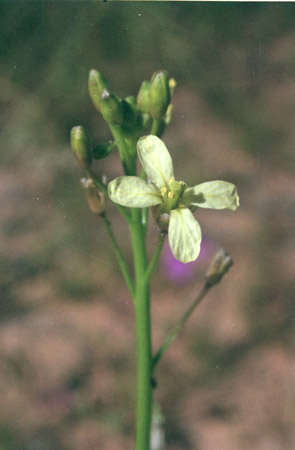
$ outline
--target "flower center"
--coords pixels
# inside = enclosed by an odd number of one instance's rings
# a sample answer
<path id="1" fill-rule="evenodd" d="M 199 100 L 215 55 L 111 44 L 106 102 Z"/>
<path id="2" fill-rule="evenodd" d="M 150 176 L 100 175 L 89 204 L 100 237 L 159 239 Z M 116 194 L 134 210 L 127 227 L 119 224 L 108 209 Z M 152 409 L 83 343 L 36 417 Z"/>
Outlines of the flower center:
<path id="1" fill-rule="evenodd" d="M 172 177 L 168 184 L 168 187 L 163 187 L 160 191 L 163 203 L 163 212 L 168 212 L 178 207 L 179 202 L 186 187 L 186 183 L 182 181 L 177 181 L 173 178 Z"/>

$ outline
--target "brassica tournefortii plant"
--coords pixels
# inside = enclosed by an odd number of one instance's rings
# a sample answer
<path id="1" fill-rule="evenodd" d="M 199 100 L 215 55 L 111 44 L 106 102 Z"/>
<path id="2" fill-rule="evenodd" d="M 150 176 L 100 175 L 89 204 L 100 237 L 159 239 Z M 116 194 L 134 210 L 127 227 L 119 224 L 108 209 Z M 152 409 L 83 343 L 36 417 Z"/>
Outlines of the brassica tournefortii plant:
<path id="1" fill-rule="evenodd" d="M 232 183 L 225 181 L 209 181 L 191 186 L 175 177 L 171 157 L 161 137 L 171 121 L 172 110 L 171 97 L 176 84 L 175 79 L 169 79 L 166 71 L 156 71 L 150 81 L 143 81 L 136 98 L 131 96 L 121 99 L 111 91 L 104 77 L 97 70 L 91 70 L 89 76 L 89 92 L 95 108 L 100 112 L 109 127 L 114 140 L 92 147 L 85 127 L 77 126 L 71 130 L 71 148 L 79 163 L 85 172 L 85 177 L 81 179 L 81 185 L 91 211 L 99 216 L 105 225 L 115 252 L 121 270 L 133 301 L 135 310 L 135 324 L 137 348 L 137 392 L 135 446 L 136 450 L 149 450 L 157 445 L 151 442 L 152 396 L 154 372 L 165 351 L 177 336 L 196 307 L 212 287 L 219 282 L 232 264 L 232 258 L 221 248 L 213 259 L 206 276 L 203 288 L 169 333 L 161 347 L 153 353 L 151 340 L 150 281 L 159 259 L 167 235 L 171 250 L 175 258 L 183 263 L 194 261 L 199 255 L 202 236 L 197 217 L 197 208 L 224 209 L 234 210 L 240 205 L 236 188 Z M 133 271 L 127 264 L 107 215 L 106 201 L 108 197 L 126 221 L 129 228 L 133 254 Z M 107 183 L 105 179 L 97 176 L 93 169 L 93 160 L 105 158 L 117 149 L 121 160 L 123 174 Z M 148 260 L 146 238 L 149 220 L 154 222 L 159 230 L 158 243 L 150 260 Z"/>

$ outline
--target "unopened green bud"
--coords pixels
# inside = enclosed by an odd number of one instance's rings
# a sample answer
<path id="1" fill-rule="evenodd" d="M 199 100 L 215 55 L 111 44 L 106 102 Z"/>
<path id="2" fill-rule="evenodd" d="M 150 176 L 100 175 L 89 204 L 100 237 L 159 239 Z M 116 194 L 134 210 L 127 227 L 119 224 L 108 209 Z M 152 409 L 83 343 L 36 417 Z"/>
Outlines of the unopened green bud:
<path id="1" fill-rule="evenodd" d="M 139 90 L 137 97 L 137 107 L 140 111 L 144 113 L 148 113 L 149 111 L 149 92 L 151 84 L 151 82 L 149 81 L 143 81 Z"/>
<path id="2" fill-rule="evenodd" d="M 214 256 L 206 275 L 206 286 L 212 286 L 218 283 L 233 264 L 233 261 L 231 257 L 224 249 L 220 248 Z"/>
<path id="3" fill-rule="evenodd" d="M 92 149 L 92 154 L 94 159 L 102 159 L 108 156 L 113 151 L 116 146 L 115 142 L 110 142 L 107 142 L 99 144 Z"/>
<path id="4" fill-rule="evenodd" d="M 88 85 L 89 93 L 94 105 L 99 112 L 100 110 L 100 104 L 101 96 L 105 88 L 108 92 L 109 91 L 109 87 L 105 79 L 100 72 L 96 71 L 97 70 L 92 69 L 89 73 Z"/>
<path id="5" fill-rule="evenodd" d="M 124 119 L 123 112 L 122 101 L 114 94 L 105 89 L 101 96 L 100 105 L 100 109 L 105 121 L 112 125 L 121 125 L 123 122 L 123 117 Z"/>
<path id="6" fill-rule="evenodd" d="M 170 90 L 169 85 L 168 76 L 166 71 L 158 71 L 153 74 L 151 82 L 151 86 L 149 92 L 149 111 L 152 117 L 158 120 L 162 118 L 166 113 L 168 107 L 170 103 Z"/>
<path id="7" fill-rule="evenodd" d="M 89 207 L 92 213 L 97 214 L 103 214 L 106 210 L 106 198 L 104 193 L 98 190 L 97 189 L 94 184 L 92 179 L 88 178 L 83 178 L 80 180 L 81 186 L 83 191 Z"/>
<path id="8" fill-rule="evenodd" d="M 77 126 L 72 128 L 70 136 L 71 145 L 72 151 L 76 158 L 80 166 L 84 168 L 90 168 L 92 161 L 92 157 L 90 141 L 88 134 L 85 128 L 81 126 Z"/>
<path id="9" fill-rule="evenodd" d="M 177 85 L 177 83 L 175 79 L 174 78 L 170 78 L 169 81 L 170 96 L 172 97 L 172 96 Z"/>
<path id="10" fill-rule="evenodd" d="M 164 120 L 166 126 L 168 126 L 170 123 L 172 118 L 172 114 L 173 106 L 171 103 L 168 107 Z"/>

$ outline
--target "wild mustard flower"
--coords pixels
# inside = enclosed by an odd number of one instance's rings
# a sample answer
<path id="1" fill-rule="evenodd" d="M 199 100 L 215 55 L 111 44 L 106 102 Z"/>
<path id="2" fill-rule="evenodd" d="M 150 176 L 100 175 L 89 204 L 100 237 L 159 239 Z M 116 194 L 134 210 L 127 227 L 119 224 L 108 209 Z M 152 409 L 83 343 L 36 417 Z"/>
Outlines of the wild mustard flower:
<path id="1" fill-rule="evenodd" d="M 192 212 L 198 207 L 216 209 L 227 209 L 236 210 L 239 205 L 239 199 L 236 188 L 232 183 L 217 180 L 200 184 L 190 188 L 184 181 L 175 181 L 171 156 L 162 140 L 155 136 L 150 135 L 140 138 L 137 144 L 137 150 L 140 161 L 148 177 L 148 182 L 136 176 L 120 176 L 109 183 L 108 188 L 109 196 L 113 202 L 129 207 L 136 208 L 155 207 L 158 217 L 162 214 L 169 214 L 170 218 L 168 230 L 168 238 L 173 255 L 180 261 L 186 263 L 194 260 L 199 256 L 201 240 L 201 229 Z"/>

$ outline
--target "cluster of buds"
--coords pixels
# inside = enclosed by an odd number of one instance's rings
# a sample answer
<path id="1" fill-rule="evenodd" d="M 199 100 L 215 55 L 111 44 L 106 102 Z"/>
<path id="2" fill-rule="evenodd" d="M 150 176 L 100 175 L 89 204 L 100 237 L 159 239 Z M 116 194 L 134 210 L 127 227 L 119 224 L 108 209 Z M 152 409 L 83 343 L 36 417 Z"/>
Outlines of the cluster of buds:
<path id="1" fill-rule="evenodd" d="M 150 81 L 144 81 L 141 86 L 139 91 L 137 97 L 129 96 L 122 100 L 118 96 L 111 92 L 107 82 L 100 72 L 93 69 L 89 74 L 89 80 L 88 84 L 90 96 L 96 109 L 100 112 L 107 123 L 114 126 L 121 126 L 124 128 L 134 128 L 140 131 L 145 131 L 150 126 L 152 118 L 163 122 L 163 130 L 167 126 L 171 119 L 171 113 L 172 107 L 170 104 L 171 96 L 176 84 L 174 79 L 169 79 L 166 71 L 160 70 L 154 73 Z"/>
<path id="2" fill-rule="evenodd" d="M 164 130 L 171 120 L 172 105 L 170 103 L 171 97 L 176 84 L 174 79 L 169 79 L 166 71 L 160 70 L 154 73 L 150 81 L 144 81 L 139 90 L 137 97 L 128 96 L 124 99 L 122 99 L 112 92 L 106 80 L 99 71 L 93 69 L 89 71 L 88 87 L 90 96 L 95 107 L 110 127 L 119 128 L 123 134 L 125 141 L 136 143 L 141 134 L 147 131 L 152 124 L 153 120 L 158 121 L 158 134 L 162 134 Z M 89 171 L 95 159 L 101 159 L 106 157 L 115 149 L 117 145 L 115 141 L 106 142 L 92 147 L 91 142 L 86 129 L 82 126 L 75 126 L 71 131 L 71 148 L 80 166 Z M 81 183 L 91 210 L 100 209 L 94 206 L 96 196 L 100 197 L 100 194 L 95 193 L 96 187 L 91 185 L 91 180 L 82 179 Z"/>
<path id="3" fill-rule="evenodd" d="M 171 120 L 172 110 L 172 106 L 170 103 L 173 92 L 176 86 L 176 82 L 173 78 L 169 79 L 167 72 L 163 70 L 159 70 L 154 73 L 150 81 L 143 81 L 137 96 L 137 108 L 142 112 L 143 122 L 148 127 L 152 119 L 159 120 L 161 124 L 160 133 L 160 136 Z"/>

